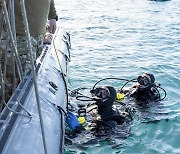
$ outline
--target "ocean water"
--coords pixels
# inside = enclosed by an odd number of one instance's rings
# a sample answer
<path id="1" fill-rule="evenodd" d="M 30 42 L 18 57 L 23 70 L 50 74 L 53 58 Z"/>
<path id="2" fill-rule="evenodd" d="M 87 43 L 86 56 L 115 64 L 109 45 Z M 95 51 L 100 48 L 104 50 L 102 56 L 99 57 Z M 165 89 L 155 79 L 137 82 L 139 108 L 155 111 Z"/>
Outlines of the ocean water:
<path id="1" fill-rule="evenodd" d="M 128 153 L 137 154 L 141 153 L 146 154 L 176 154 L 180 153 L 180 0 L 162 1 L 134 0 L 55 0 L 57 11 L 59 17 L 58 26 L 66 31 L 70 33 L 72 46 L 71 55 L 71 60 L 69 72 L 69 87 L 71 90 L 79 87 L 92 87 L 96 81 L 103 78 L 110 77 L 115 77 L 131 79 L 136 77 L 144 72 L 150 72 L 154 74 L 156 79 L 167 92 L 167 97 L 161 103 L 162 110 L 157 114 L 149 115 L 159 121 L 152 123 L 145 123 L 140 119 L 135 117 L 131 126 L 131 134 L 120 147 L 113 148 L 107 143 L 89 145 L 86 150 L 75 148 L 66 147 L 65 154 L 75 153 L 80 154 L 95 154 L 99 153 L 103 154 Z M 102 84 L 111 84 L 117 88 L 122 86 L 121 81 L 114 80 L 105 82 Z M 118 140 L 115 141 L 118 145 Z"/>

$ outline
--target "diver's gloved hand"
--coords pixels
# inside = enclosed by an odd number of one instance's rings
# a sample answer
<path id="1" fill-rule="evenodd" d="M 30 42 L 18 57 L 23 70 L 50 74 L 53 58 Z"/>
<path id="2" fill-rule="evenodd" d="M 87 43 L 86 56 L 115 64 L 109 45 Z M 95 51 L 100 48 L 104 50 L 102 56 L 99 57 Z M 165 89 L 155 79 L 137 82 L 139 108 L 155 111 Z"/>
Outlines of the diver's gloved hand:
<path id="1" fill-rule="evenodd" d="M 66 122 L 68 125 L 70 129 L 75 130 L 78 126 L 79 128 L 80 124 L 77 117 L 71 112 L 68 112 L 68 116 L 66 118 Z"/>

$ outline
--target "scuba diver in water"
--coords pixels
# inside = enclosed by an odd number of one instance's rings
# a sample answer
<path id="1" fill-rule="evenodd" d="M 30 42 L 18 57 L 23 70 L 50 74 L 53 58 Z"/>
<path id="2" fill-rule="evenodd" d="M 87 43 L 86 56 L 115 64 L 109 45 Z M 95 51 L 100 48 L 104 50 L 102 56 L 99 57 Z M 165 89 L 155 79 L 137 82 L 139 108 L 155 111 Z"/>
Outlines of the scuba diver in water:
<path id="1" fill-rule="evenodd" d="M 161 85 L 155 82 L 155 78 L 153 74 L 147 73 L 145 73 L 141 75 L 137 77 L 137 83 L 130 88 L 125 90 L 124 91 L 122 87 L 121 90 L 119 92 L 123 93 L 127 97 L 133 97 L 135 99 L 135 103 L 142 106 L 147 104 L 153 101 L 154 102 L 160 101 L 166 97 L 166 91 L 159 86 Z M 165 93 L 165 97 L 163 98 L 162 99 L 158 90 L 158 88 L 161 88 Z"/>
<path id="2" fill-rule="evenodd" d="M 73 110 L 75 109 L 69 110 L 75 113 L 69 112 L 69 113 L 66 119 L 66 122 L 69 127 L 71 131 L 66 133 L 67 137 L 73 138 L 85 131 L 89 130 L 95 137 L 107 136 L 114 131 L 115 133 L 119 131 L 126 132 L 125 138 L 129 137 L 130 131 L 130 124 L 133 118 L 131 117 L 135 114 L 136 110 L 142 107 L 142 109 L 152 106 L 151 102 L 155 102 L 163 100 L 166 96 L 166 91 L 159 86 L 161 85 L 155 82 L 155 78 L 153 74 L 148 73 L 144 73 L 136 78 L 131 80 L 119 78 L 106 78 L 102 79 L 95 83 L 93 87 L 90 91 L 91 97 L 85 95 L 79 92 L 79 91 L 84 89 L 83 88 L 79 88 L 71 92 L 71 97 L 75 97 L 79 101 L 85 101 L 85 103 L 78 106 L 80 108 Z M 107 80 L 113 80 L 117 80 L 126 81 L 126 83 L 122 86 L 120 90 L 116 91 L 112 86 L 96 87 L 96 85 L 102 81 Z M 134 82 L 133 86 L 127 89 L 123 88 L 128 84 Z M 164 91 L 164 97 L 161 97 L 159 90 L 160 89 Z M 147 110 L 137 110 L 142 113 Z M 87 102 L 92 101 L 96 103 L 89 103 Z M 88 125 L 84 125 L 87 121 Z M 84 133 L 84 138 L 86 135 Z M 84 115 L 80 114 L 84 113 Z M 81 140 L 81 138 L 78 139 Z M 85 89 L 89 88 L 84 88 Z"/>
<path id="3" fill-rule="evenodd" d="M 96 136 L 103 136 L 108 135 L 110 131 L 118 125 L 122 125 L 127 122 L 131 121 L 131 116 L 129 112 L 125 109 L 123 107 L 123 110 L 119 110 L 116 108 L 114 106 L 116 99 L 117 94 L 115 89 L 113 87 L 109 86 L 105 86 L 103 87 L 99 87 L 91 90 L 92 97 L 90 98 L 96 103 L 87 106 L 85 110 L 87 120 L 88 119 L 89 119 L 89 123 L 88 130 L 90 130 Z M 79 115 L 79 118 L 74 114 L 70 111 L 66 119 L 66 122 L 71 130 L 76 133 L 79 133 L 86 129 L 86 128 L 82 126 L 81 122 L 83 121 L 83 117 Z M 82 107 L 81 110 L 82 112 Z"/>

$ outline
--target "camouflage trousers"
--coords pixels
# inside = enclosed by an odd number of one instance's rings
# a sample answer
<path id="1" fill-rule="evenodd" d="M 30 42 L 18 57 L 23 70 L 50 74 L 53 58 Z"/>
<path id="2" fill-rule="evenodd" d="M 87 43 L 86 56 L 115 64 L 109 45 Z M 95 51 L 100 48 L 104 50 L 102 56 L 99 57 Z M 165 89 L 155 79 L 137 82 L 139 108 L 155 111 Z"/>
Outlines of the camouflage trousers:
<path id="1" fill-rule="evenodd" d="M 22 36 L 17 36 L 17 46 L 18 52 L 22 66 L 23 72 L 23 74 L 25 74 L 30 70 L 31 70 L 30 53 L 28 48 L 27 45 L 26 37 Z M 43 41 L 44 37 L 43 35 L 39 35 L 37 36 L 31 36 L 32 52 L 34 61 L 41 55 L 43 47 Z"/>
<path id="2" fill-rule="evenodd" d="M 13 92 L 14 84 L 15 83 L 16 83 L 15 86 L 18 84 L 19 80 L 18 72 L 17 71 L 17 67 L 15 63 L 15 58 L 14 58 L 10 43 L 7 48 L 6 45 L 6 33 L 3 33 L 0 44 L 0 60 L 2 68 L 2 72 L 3 72 L 5 57 L 5 51 L 7 54 L 6 75 L 6 87 L 5 91 L 6 97 L 6 101 L 9 99 Z M 31 66 L 30 53 L 27 45 L 27 41 L 26 36 L 17 36 L 17 48 L 19 57 L 22 65 L 23 75 L 24 75 L 29 71 L 31 70 Z M 44 37 L 43 34 L 41 35 L 35 36 L 31 36 L 32 51 L 34 62 L 40 55 L 42 51 L 43 47 L 43 41 Z"/>

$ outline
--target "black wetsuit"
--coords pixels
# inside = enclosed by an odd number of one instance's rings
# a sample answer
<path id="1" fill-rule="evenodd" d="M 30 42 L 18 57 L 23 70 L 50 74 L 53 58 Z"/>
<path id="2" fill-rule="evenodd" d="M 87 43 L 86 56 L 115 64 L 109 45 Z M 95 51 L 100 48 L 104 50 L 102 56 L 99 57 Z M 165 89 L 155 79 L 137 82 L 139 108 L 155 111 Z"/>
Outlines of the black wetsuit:
<path id="1" fill-rule="evenodd" d="M 136 104 L 140 105 L 143 104 L 147 104 L 152 101 L 158 101 L 159 97 L 159 95 L 155 89 L 154 88 L 144 89 L 136 88 L 132 88 L 129 93 L 129 96 L 135 98 L 135 100 Z"/>
<path id="2" fill-rule="evenodd" d="M 124 117 L 123 114 L 119 114 L 122 112 L 120 110 L 118 114 L 118 112 L 111 108 L 110 110 L 105 110 L 103 107 L 103 110 L 97 108 L 87 114 L 86 116 L 88 120 L 87 121 L 88 125 L 89 124 L 90 129 L 88 130 L 86 130 L 84 126 L 81 125 L 78 127 L 73 131 L 66 131 L 66 135 L 71 138 L 74 138 L 78 136 L 78 134 L 79 134 L 86 131 L 90 131 L 93 135 L 97 137 L 102 136 L 107 136 L 113 129 L 114 128 L 118 125 L 123 125 L 123 123 L 128 122 L 131 120 L 128 114 L 130 113 L 127 113 Z M 94 120 L 98 117 L 100 117 L 100 119 L 98 120 Z M 98 113 L 95 116 L 94 112 Z"/>
<path id="3" fill-rule="evenodd" d="M 91 105 L 86 106 L 86 115 L 85 115 L 87 126 L 84 127 L 80 126 L 75 129 L 75 131 L 71 132 L 68 135 L 68 131 L 66 134 L 68 136 L 75 142 L 79 142 L 81 140 L 85 140 L 87 136 L 89 139 L 90 137 L 89 136 L 90 134 L 91 138 L 102 137 L 104 136 L 105 138 L 119 131 L 125 131 L 121 128 L 116 130 L 116 126 L 124 126 L 124 124 L 126 124 L 128 118 L 125 116 L 129 114 L 127 113 L 124 117 L 121 111 L 121 107 L 120 109 L 114 109 L 115 102 L 116 98 L 116 90 L 112 87 L 108 86 L 107 88 L 109 89 L 110 93 L 110 94 L 107 98 L 103 99 L 97 99 L 97 101 Z M 122 111 L 124 112 L 124 108 Z"/>
<path id="4" fill-rule="evenodd" d="M 97 137 L 107 136 L 111 135 L 114 130 L 115 127 L 119 125 L 123 125 L 124 123 L 128 122 L 127 117 L 124 116 L 117 112 L 113 109 L 109 110 L 108 111 L 103 108 L 102 112 L 98 108 L 88 114 L 93 115 L 92 117 L 93 119 L 91 122 L 93 127 L 91 127 L 91 130 L 90 130 L 93 135 Z M 99 117 L 100 119 L 96 118 Z M 98 114 L 93 114 L 96 113 Z M 120 110 L 119 112 L 121 112 Z M 128 119 L 130 119 L 129 117 Z"/>
<path id="5" fill-rule="evenodd" d="M 98 108 L 98 112 L 101 117 L 101 121 L 103 121 L 105 123 L 109 124 L 112 128 L 116 126 L 117 125 L 121 125 L 126 121 L 125 117 L 118 113 L 112 109 L 105 110 L 107 109 L 104 108 L 102 109 Z"/>

